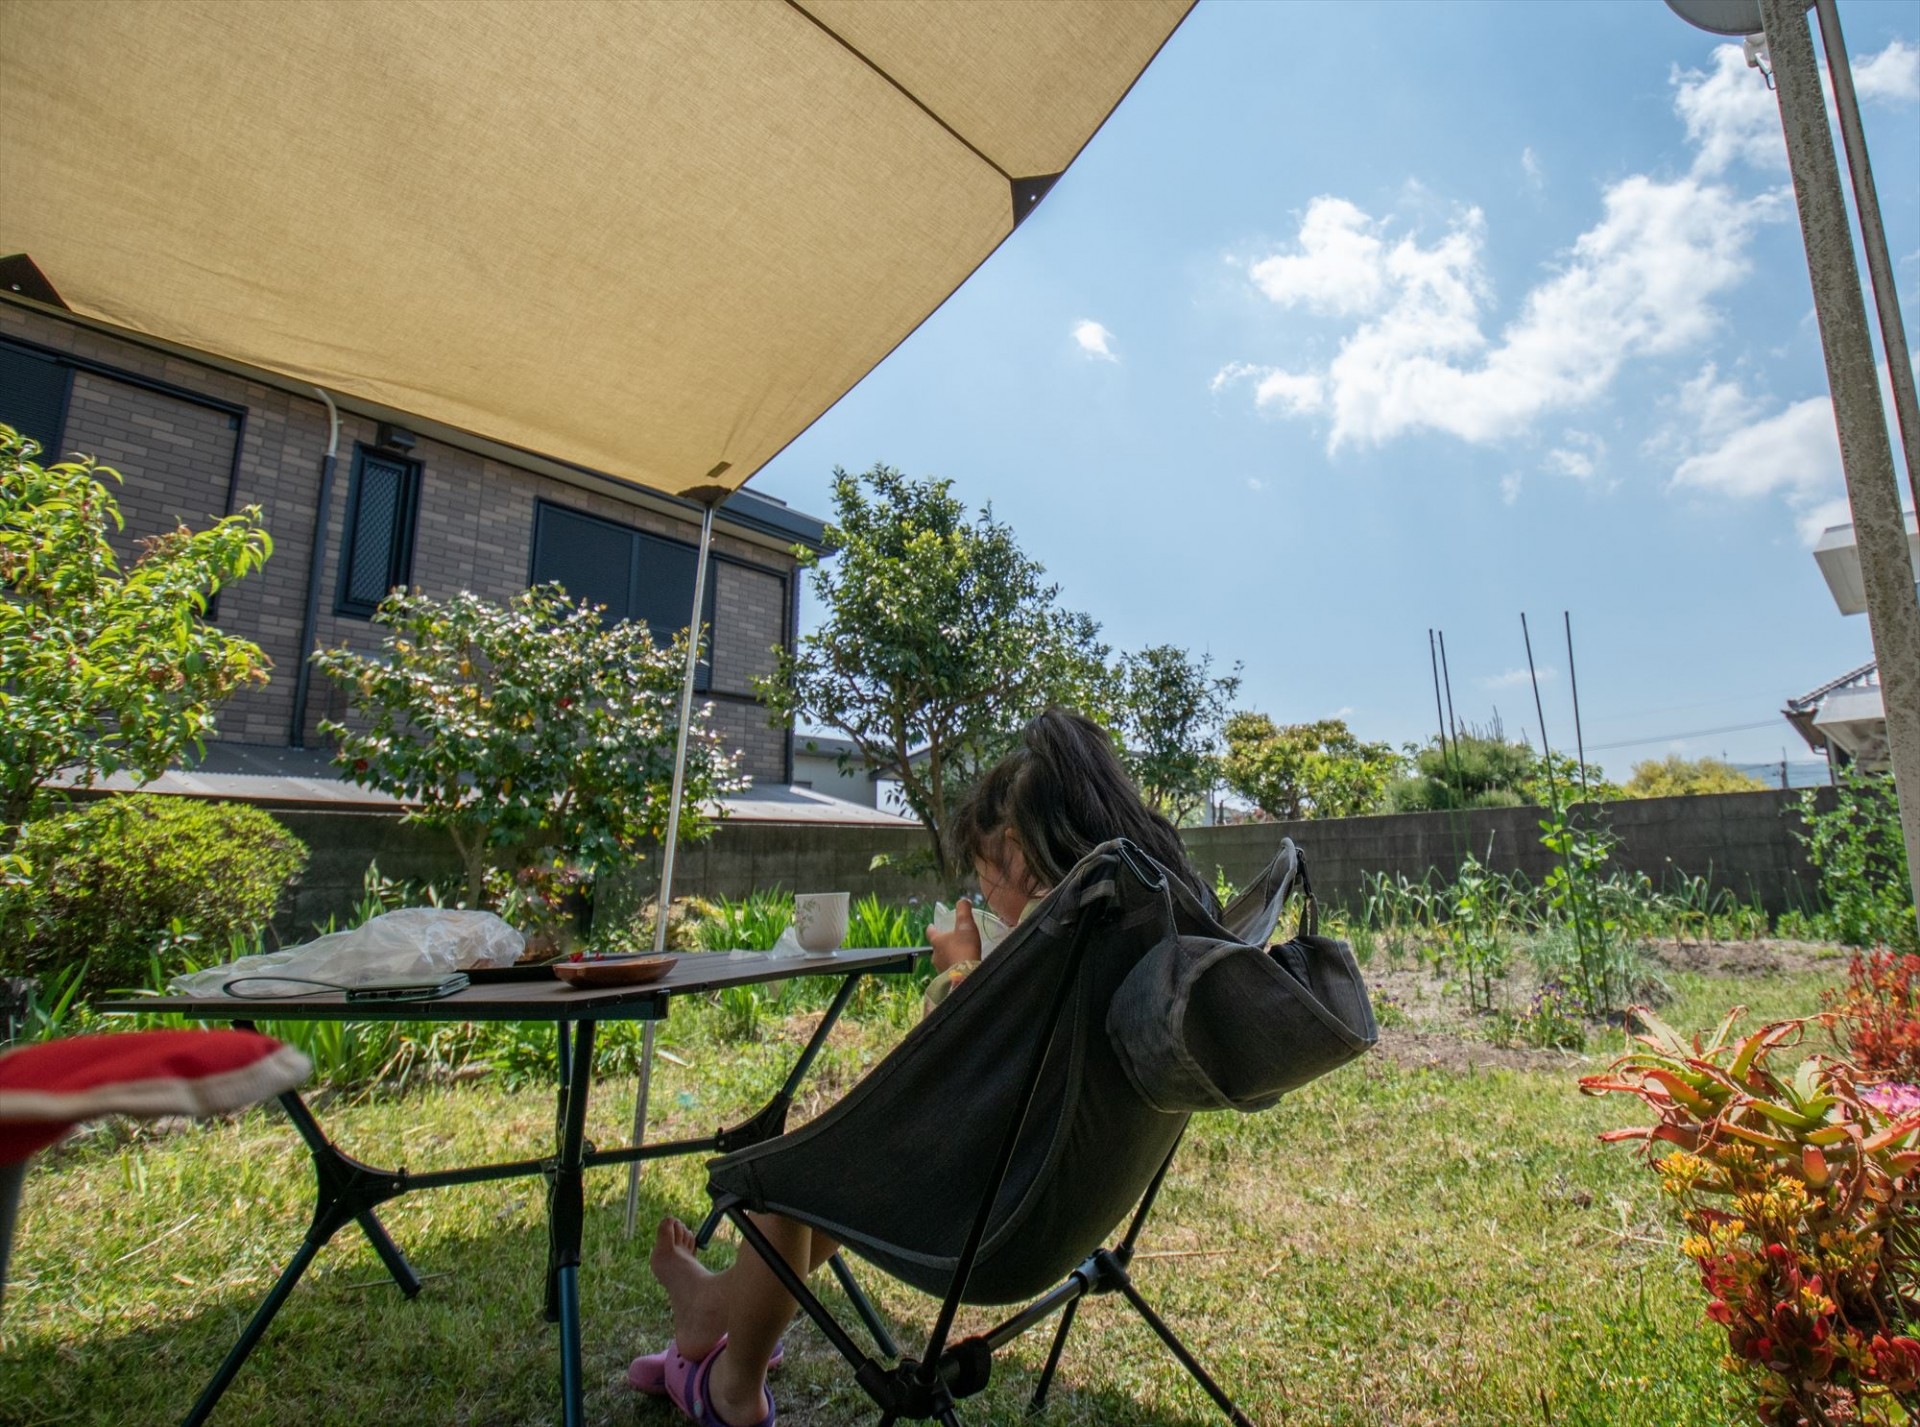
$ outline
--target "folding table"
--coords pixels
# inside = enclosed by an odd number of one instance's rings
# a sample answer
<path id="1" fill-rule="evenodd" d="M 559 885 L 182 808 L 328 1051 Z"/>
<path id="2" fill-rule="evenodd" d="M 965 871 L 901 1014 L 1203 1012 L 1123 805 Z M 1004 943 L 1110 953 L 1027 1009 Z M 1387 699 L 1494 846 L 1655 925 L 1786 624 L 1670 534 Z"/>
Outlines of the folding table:
<path id="1" fill-rule="evenodd" d="M 356 1221 L 404 1294 L 417 1295 L 422 1282 L 376 1216 L 377 1206 L 400 1195 L 449 1186 L 540 1174 L 548 1180 L 549 1255 L 545 1277 L 545 1316 L 560 1325 L 562 1423 L 579 1427 L 584 1418 L 578 1274 L 584 1210 L 585 1169 L 700 1152 L 722 1154 L 781 1135 L 795 1093 L 863 975 L 908 972 L 922 951 L 902 948 L 791 957 L 719 952 L 679 954 L 668 976 L 652 983 L 603 989 L 573 989 L 554 978 L 484 981 L 438 1000 L 348 1002 L 340 991 L 262 999 L 226 996 L 119 998 L 99 1004 L 109 1013 L 165 1013 L 250 1027 L 258 1020 L 550 1021 L 558 1040 L 559 1089 L 554 1154 L 486 1165 L 419 1172 L 370 1166 L 333 1145 L 298 1092 L 282 1094 L 280 1103 L 311 1154 L 317 1178 L 315 1213 L 304 1240 L 186 1417 L 186 1427 L 203 1424 L 320 1248 L 348 1224 Z M 664 1021 L 676 996 L 812 976 L 840 976 L 841 987 L 781 1087 L 755 1115 L 708 1136 L 606 1150 L 587 1145 L 585 1132 L 596 1022 L 607 1020 Z"/>

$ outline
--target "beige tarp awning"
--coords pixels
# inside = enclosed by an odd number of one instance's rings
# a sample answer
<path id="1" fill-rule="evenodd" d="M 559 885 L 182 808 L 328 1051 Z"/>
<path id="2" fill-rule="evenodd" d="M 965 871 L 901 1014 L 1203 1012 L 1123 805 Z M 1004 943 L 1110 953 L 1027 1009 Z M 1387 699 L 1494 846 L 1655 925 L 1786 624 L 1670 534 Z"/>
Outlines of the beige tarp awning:
<path id="1" fill-rule="evenodd" d="M 1016 210 L 1066 167 L 1183 17 L 1187 0 L 161 0 L 0 0 L 0 255 L 25 254 L 72 311 L 673 493 L 738 486 L 886 355 L 1012 231 Z"/>

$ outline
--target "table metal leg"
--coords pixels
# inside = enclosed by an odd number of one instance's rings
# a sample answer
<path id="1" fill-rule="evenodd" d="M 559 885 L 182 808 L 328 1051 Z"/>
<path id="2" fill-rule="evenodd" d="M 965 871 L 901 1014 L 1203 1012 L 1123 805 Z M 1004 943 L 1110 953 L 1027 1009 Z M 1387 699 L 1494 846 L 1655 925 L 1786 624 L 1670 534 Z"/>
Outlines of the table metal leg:
<path id="1" fill-rule="evenodd" d="M 550 1183 L 549 1206 L 550 1272 L 549 1301 L 561 1335 L 562 1421 L 565 1427 L 582 1427 L 584 1416 L 581 1331 L 578 1282 L 584 1211 L 585 1126 L 590 1088 L 595 1023 L 583 1020 L 574 1029 L 562 1127 Z"/>
<path id="2" fill-rule="evenodd" d="M 303 1242 L 185 1418 L 185 1427 L 204 1423 L 320 1249 L 347 1224 L 358 1222 L 397 1284 L 409 1298 L 420 1292 L 421 1280 L 374 1214 L 374 1206 L 407 1190 L 405 1173 L 378 1170 L 342 1153 L 326 1138 L 303 1100 L 293 1091 L 278 1097 L 283 1109 L 308 1147 L 315 1168 L 317 1187 L 314 1215 Z"/>

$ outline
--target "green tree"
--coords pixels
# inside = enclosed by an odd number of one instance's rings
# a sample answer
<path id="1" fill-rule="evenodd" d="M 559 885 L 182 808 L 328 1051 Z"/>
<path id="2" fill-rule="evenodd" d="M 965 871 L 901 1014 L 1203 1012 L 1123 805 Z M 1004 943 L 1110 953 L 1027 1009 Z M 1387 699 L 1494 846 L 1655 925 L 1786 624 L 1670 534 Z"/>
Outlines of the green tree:
<path id="1" fill-rule="evenodd" d="M 1224 730 L 1227 750 L 1221 771 L 1229 787 L 1277 820 L 1353 816 L 1375 809 L 1403 760 L 1388 744 L 1362 741 L 1338 718 L 1293 725 L 1277 725 L 1265 714 L 1241 711 L 1228 719 Z"/>
<path id="2" fill-rule="evenodd" d="M 836 556 L 830 566 L 808 551 L 796 552 L 826 613 L 820 627 L 780 656 L 775 674 L 757 687 L 776 716 L 840 730 L 854 743 L 864 767 L 893 778 L 932 839 L 931 855 L 942 881 L 956 883 L 942 837 L 958 794 L 986 764 L 1010 746 L 1025 721 L 1053 703 L 1072 705 L 1112 726 L 1113 681 L 1095 621 L 1057 605 L 1058 587 L 1044 581 L 1044 568 L 1021 550 L 1011 529 L 984 510 L 971 518 L 946 479 L 912 479 L 882 464 L 857 477 L 837 468 L 834 475 L 835 518 L 827 533 Z"/>
<path id="3" fill-rule="evenodd" d="M 102 478 L 121 479 L 88 459 L 42 467 L 37 444 L 0 424 L 0 851 L 12 846 L 23 823 L 41 810 L 50 778 L 63 772 L 84 784 L 121 769 L 150 780 L 212 733 L 216 709 L 242 686 L 265 680 L 270 663 L 256 644 L 227 635 L 206 620 L 209 599 L 225 585 L 256 570 L 272 551 L 255 506 L 195 533 L 183 526 L 145 541 L 139 559 L 123 570 L 108 538 L 123 525 L 116 500 Z"/>
<path id="4" fill-rule="evenodd" d="M 686 635 L 659 647 L 643 622 L 603 623 L 601 607 L 572 603 L 558 585 L 543 585 L 499 605 L 464 591 L 444 601 L 398 591 L 383 602 L 373 619 L 388 631 L 376 656 L 341 648 L 316 653 L 314 666 L 346 688 L 357 723 L 322 723 L 322 730 L 338 742 L 334 761 L 354 779 L 415 805 L 408 818 L 446 831 L 463 861 L 469 906 L 483 905 L 487 870 L 546 851 L 596 867 L 631 861 L 638 845 L 665 837 Z M 696 840 L 712 830 L 703 808 L 716 796 L 744 785 L 702 709 L 690 734 L 680 833 Z"/>
<path id="5" fill-rule="evenodd" d="M 1636 763 L 1624 788 L 1625 795 L 1634 798 L 1739 792 L 1764 791 L 1769 785 L 1713 757 L 1690 759 L 1670 755 L 1661 760 L 1648 760 Z"/>
<path id="6" fill-rule="evenodd" d="M 1134 777 L 1147 797 L 1177 825 L 1189 819 L 1203 804 L 1219 780 L 1222 731 L 1230 704 L 1240 688 L 1239 664 L 1229 674 L 1213 675 L 1211 654 L 1196 657 L 1175 645 L 1159 645 L 1123 657 L 1119 674 L 1119 694 L 1127 762 Z"/>
<path id="7" fill-rule="evenodd" d="M 1525 738 L 1509 739 L 1497 719 L 1485 728 L 1468 726 L 1458 730 L 1442 744 L 1438 736 L 1423 746 L 1408 745 L 1411 771 L 1389 788 L 1388 803 L 1394 811 L 1432 811 L 1482 807 L 1541 806 L 1582 801 L 1609 801 L 1623 796 L 1620 787 L 1607 781 L 1599 764 L 1587 763 L 1584 768 L 1573 758 L 1555 752 L 1544 760 Z"/>

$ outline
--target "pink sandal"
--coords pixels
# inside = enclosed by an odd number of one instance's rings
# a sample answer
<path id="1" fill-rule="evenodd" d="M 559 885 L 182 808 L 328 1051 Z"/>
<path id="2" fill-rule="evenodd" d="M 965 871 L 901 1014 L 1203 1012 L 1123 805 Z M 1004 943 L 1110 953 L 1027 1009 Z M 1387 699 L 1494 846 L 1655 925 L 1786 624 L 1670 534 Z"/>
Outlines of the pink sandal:
<path id="1" fill-rule="evenodd" d="M 666 1384 L 667 1366 L 670 1357 L 679 1356 L 676 1344 L 670 1343 L 668 1348 L 656 1353 L 636 1357 L 629 1366 L 627 1380 L 630 1387 L 643 1394 L 656 1397 L 669 1396 Z M 767 1368 L 769 1373 L 779 1369 L 784 1357 L 784 1339 L 777 1343 Z M 716 1346 L 724 1346 L 727 1337 L 723 1333 Z"/>
<path id="2" fill-rule="evenodd" d="M 754 1423 L 729 1424 L 722 1420 L 709 1401 L 708 1385 L 714 1365 L 727 1346 L 723 1340 L 698 1364 L 683 1357 L 671 1344 L 666 1354 L 665 1383 L 667 1394 L 677 1408 L 698 1427 L 776 1427 L 777 1413 L 771 1390 L 762 1389 L 766 1412 Z"/>

